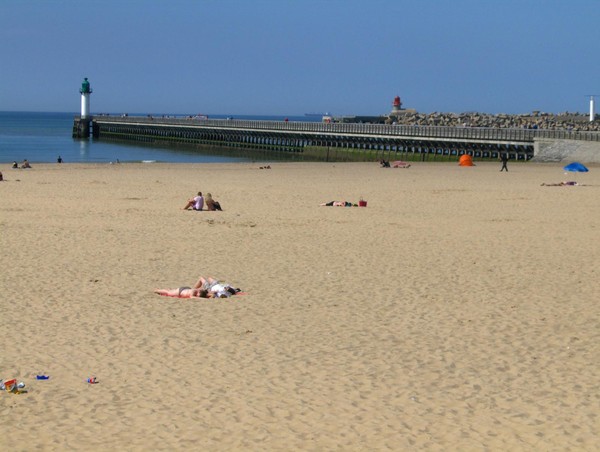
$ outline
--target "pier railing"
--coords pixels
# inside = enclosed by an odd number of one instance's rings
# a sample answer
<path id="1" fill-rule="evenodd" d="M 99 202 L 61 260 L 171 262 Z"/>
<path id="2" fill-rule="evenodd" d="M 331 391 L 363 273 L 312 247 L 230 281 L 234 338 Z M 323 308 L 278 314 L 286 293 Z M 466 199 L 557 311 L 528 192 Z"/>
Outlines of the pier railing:
<path id="1" fill-rule="evenodd" d="M 346 135 L 384 137 L 406 137 L 428 139 L 436 139 L 502 142 L 512 142 L 533 143 L 535 138 L 569 140 L 600 141 L 600 132 L 565 130 L 502 128 L 490 128 L 435 126 L 338 123 L 296 122 L 252 120 L 183 118 L 169 117 L 145 117 L 100 115 L 94 117 L 94 121 L 102 123 L 113 123 L 155 125 L 162 125 L 170 127 L 192 127 L 235 130 L 276 131 L 282 133 L 299 133 L 333 135 Z"/>

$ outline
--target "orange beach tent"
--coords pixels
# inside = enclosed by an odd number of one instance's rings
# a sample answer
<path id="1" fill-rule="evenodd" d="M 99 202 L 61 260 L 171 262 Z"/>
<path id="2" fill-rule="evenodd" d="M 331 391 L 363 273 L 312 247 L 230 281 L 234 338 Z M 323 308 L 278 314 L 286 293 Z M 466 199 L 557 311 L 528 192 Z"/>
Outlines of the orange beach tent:
<path id="1" fill-rule="evenodd" d="M 463 154 L 459 159 L 459 166 L 474 166 L 473 161 L 471 156 L 467 154 Z"/>

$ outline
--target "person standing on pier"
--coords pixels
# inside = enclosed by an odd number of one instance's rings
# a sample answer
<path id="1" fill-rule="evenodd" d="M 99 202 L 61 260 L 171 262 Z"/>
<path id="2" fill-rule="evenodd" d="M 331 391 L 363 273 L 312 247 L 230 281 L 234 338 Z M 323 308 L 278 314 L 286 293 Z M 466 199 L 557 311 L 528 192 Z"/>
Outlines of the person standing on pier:
<path id="1" fill-rule="evenodd" d="M 500 159 L 501 159 L 502 165 L 500 172 L 504 171 L 505 170 L 508 172 L 507 164 L 508 160 L 508 154 L 504 152 L 504 153 L 501 154 Z"/>

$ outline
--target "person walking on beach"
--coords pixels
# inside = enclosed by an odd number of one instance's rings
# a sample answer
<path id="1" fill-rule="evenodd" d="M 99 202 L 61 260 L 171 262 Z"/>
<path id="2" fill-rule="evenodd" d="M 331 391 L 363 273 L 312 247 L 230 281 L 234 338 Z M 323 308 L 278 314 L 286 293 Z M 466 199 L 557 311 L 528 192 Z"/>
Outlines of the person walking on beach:
<path id="1" fill-rule="evenodd" d="M 501 154 L 500 159 L 501 159 L 502 165 L 500 172 L 504 171 L 505 170 L 508 172 L 507 164 L 508 160 L 508 154 L 504 152 L 504 153 Z"/>

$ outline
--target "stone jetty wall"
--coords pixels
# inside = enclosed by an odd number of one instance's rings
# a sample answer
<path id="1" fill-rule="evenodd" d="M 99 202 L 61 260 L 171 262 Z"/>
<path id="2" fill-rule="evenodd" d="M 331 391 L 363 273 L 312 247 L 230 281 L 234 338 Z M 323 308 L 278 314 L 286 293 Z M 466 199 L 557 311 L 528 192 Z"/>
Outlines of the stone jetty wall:
<path id="1" fill-rule="evenodd" d="M 600 119 L 590 122 L 588 115 L 567 112 L 558 114 L 534 112 L 530 114 L 523 114 L 513 115 L 505 114 L 465 113 L 430 113 L 402 112 L 395 115 L 391 115 L 386 122 L 392 124 L 430 126 L 471 127 L 535 129 L 577 131 L 600 131 Z"/>

